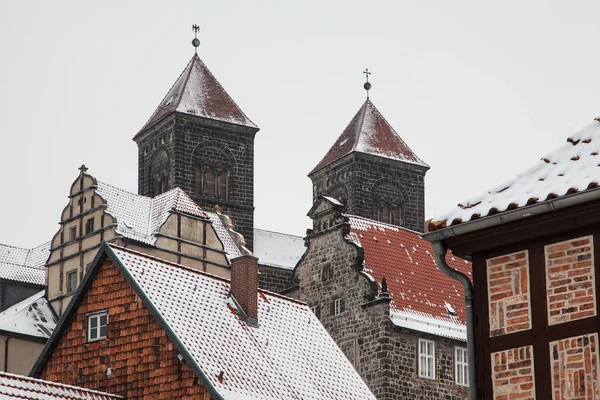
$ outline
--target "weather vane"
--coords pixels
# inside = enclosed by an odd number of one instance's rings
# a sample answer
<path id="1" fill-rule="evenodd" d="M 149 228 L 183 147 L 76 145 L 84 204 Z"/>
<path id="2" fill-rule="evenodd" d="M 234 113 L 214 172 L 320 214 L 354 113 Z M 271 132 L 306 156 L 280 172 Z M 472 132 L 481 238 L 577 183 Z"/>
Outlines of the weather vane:
<path id="1" fill-rule="evenodd" d="M 193 30 L 195 34 L 195 38 L 192 40 L 192 44 L 195 48 L 195 53 L 197 56 L 197 48 L 198 48 L 200 44 L 200 40 L 198 38 L 199 26 L 195 24 L 192 25 L 192 30 Z"/>
<path id="2" fill-rule="evenodd" d="M 370 90 L 372 86 L 370 82 L 369 81 L 369 74 L 370 76 L 371 72 L 370 73 L 367 67 L 365 71 L 362 72 L 366 75 L 366 81 L 364 85 L 363 86 L 364 88 L 367 92 L 367 99 L 369 99 L 369 90 Z"/>

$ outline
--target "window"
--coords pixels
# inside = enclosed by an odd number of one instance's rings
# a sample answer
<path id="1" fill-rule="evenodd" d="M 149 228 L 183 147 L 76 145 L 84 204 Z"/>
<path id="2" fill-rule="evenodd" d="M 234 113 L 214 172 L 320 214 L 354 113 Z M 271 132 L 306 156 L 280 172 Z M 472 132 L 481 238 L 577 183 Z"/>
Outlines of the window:
<path id="1" fill-rule="evenodd" d="M 74 293 L 77 287 L 77 271 L 75 270 L 67 273 L 67 293 Z"/>
<path id="2" fill-rule="evenodd" d="M 399 215 L 399 210 L 396 205 L 384 203 L 385 204 L 381 204 L 378 210 L 378 220 L 382 222 L 394 225 L 395 224 L 399 225 L 402 223 L 401 219 Z"/>
<path id="3" fill-rule="evenodd" d="M 313 313 L 314 313 L 317 318 L 320 318 L 320 308 L 318 304 L 314 305 L 313 304 L 310 308 Z"/>
<path id="4" fill-rule="evenodd" d="M 326 265 L 323 269 L 322 276 L 322 281 L 324 282 L 332 279 L 333 277 L 333 270 L 331 266 L 330 265 Z"/>
<path id="5" fill-rule="evenodd" d="M 338 315 L 342 313 L 345 309 L 345 305 L 343 300 L 342 298 L 338 298 L 334 300 L 333 305 L 332 315 Z"/>
<path id="6" fill-rule="evenodd" d="M 435 379 L 435 343 L 432 341 L 421 339 L 420 338 L 418 343 L 419 351 L 419 377 L 431 379 Z"/>
<path id="7" fill-rule="evenodd" d="M 196 182 L 197 190 L 202 196 L 221 198 L 219 199 L 228 200 L 229 172 L 227 169 L 217 168 L 210 166 L 202 166 L 196 168 Z"/>
<path id="8" fill-rule="evenodd" d="M 99 340 L 107 338 L 107 332 L 108 316 L 107 311 L 104 311 L 93 314 L 87 316 L 87 336 L 88 342 Z"/>
<path id="9" fill-rule="evenodd" d="M 468 366 L 468 352 L 466 348 L 460 347 L 455 347 L 455 372 L 456 382 L 458 385 L 467 386 L 469 385 Z"/>
<path id="10" fill-rule="evenodd" d="M 71 226 L 69 229 L 69 240 L 72 241 L 76 239 L 77 237 L 77 227 L 75 226 Z"/>
<path id="11" fill-rule="evenodd" d="M 86 234 L 92 233 L 94 230 L 94 218 L 92 217 L 86 221 Z"/>

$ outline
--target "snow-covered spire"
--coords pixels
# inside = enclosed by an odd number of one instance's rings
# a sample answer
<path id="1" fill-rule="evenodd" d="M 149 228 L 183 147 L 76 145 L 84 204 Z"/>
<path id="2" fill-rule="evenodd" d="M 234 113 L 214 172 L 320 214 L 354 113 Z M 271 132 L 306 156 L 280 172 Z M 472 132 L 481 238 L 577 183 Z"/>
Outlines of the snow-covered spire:
<path id="1" fill-rule="evenodd" d="M 409 147 L 385 119 L 368 98 L 325 156 L 309 175 L 314 173 L 348 154 L 356 151 L 428 167 Z"/>
<path id="2" fill-rule="evenodd" d="M 148 121 L 138 133 L 136 137 L 153 125 L 171 113 L 177 112 L 254 128 L 258 128 L 242 111 L 216 79 L 196 53 L 189 62 L 177 80 Z"/>

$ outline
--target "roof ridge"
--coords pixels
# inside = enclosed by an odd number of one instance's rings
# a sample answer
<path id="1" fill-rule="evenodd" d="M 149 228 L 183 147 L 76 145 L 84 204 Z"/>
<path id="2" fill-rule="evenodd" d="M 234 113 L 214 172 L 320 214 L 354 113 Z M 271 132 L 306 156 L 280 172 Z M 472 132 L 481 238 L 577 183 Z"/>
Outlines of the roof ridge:
<path id="1" fill-rule="evenodd" d="M 231 101 L 233 105 L 250 123 L 256 127 L 256 125 L 241 109 L 229 94 L 227 90 L 222 86 L 218 80 L 206 66 L 206 64 L 200 59 L 198 55 L 194 55 L 198 60 L 204 67 L 207 72 L 214 80 L 218 86 L 222 89 L 224 93 Z"/>
<path id="2" fill-rule="evenodd" d="M 179 106 L 180 104 L 184 94 L 184 90 L 187 85 L 188 82 L 195 63 L 199 58 L 197 54 L 195 54 L 190 61 L 186 66 L 186 68 L 182 73 L 189 68 L 187 75 L 183 84 L 183 88 L 175 105 L 175 111 Z M 178 81 L 176 80 L 175 84 Z M 159 104 L 162 104 L 162 100 L 161 103 Z M 168 96 L 168 91 L 167 94 Z M 166 99 L 166 94 L 165 97 Z"/>
<path id="3" fill-rule="evenodd" d="M 371 101 L 367 98 L 361 107 L 362 113 L 361 119 L 356 131 L 354 143 L 352 149 L 347 153 L 350 153 L 357 150 L 356 149 L 359 142 L 363 127 L 367 109 L 368 105 Z"/>
<path id="4" fill-rule="evenodd" d="M 119 399 L 123 399 L 123 397 L 119 395 L 115 394 L 86 388 L 47 380 L 45 380 L 24 375 L 20 375 L 2 371 L 0 371 L 0 377 L 4 376 L 21 380 L 36 382 L 43 384 L 49 385 L 53 385 L 65 388 L 72 389 L 85 392 L 93 393 L 111 397 Z M 12 385 L 12 387 L 17 387 L 16 385 Z"/>

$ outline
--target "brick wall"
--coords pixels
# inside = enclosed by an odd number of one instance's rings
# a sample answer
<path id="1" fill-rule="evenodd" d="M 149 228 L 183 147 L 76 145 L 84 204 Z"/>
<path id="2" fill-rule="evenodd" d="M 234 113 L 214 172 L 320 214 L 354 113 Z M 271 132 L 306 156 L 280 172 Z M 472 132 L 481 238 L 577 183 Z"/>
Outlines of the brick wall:
<path id="1" fill-rule="evenodd" d="M 494 400 L 508 400 L 517 399 L 522 400 L 535 399 L 534 365 L 533 358 L 533 346 L 526 346 L 513 349 L 492 353 L 491 357 L 492 367 L 492 381 Z"/>
<path id="2" fill-rule="evenodd" d="M 178 187 L 182 188 L 205 210 L 212 211 L 217 203 L 221 205 L 222 213 L 231 217 L 236 231 L 243 235 L 247 243 L 247 247 L 252 250 L 253 237 L 254 195 L 254 140 L 256 129 L 239 126 L 183 114 L 173 114 L 148 130 L 141 138 L 137 139 L 138 149 L 138 189 L 140 194 L 150 196 L 154 195 L 150 178 L 152 157 L 157 149 L 164 149 L 169 153 L 170 167 L 169 188 Z M 228 200 L 205 197 L 196 192 L 196 165 L 200 162 L 205 162 L 207 157 L 217 164 L 226 164 L 230 167 L 229 184 Z"/>
<path id="3" fill-rule="evenodd" d="M 522 251 L 516 253 L 505 255 L 487 260 L 487 273 L 490 337 L 531 329 L 531 314 L 528 251 Z"/>
<path id="4" fill-rule="evenodd" d="M 313 204 L 323 194 L 347 192 L 347 201 L 345 209 L 347 213 L 373 219 L 377 219 L 376 205 L 377 197 L 398 198 L 401 202 L 403 221 L 401 225 L 415 231 L 423 232 L 425 216 L 424 211 L 424 179 L 427 168 L 420 166 L 399 161 L 360 153 L 354 153 L 341 159 L 310 176 L 313 183 Z"/>
<path id="5" fill-rule="evenodd" d="M 258 265 L 257 263 L 258 259 L 250 255 L 246 255 L 232 259 L 231 266 L 231 293 L 242 309 L 248 318 L 257 319 L 258 315 Z"/>
<path id="6" fill-rule="evenodd" d="M 119 272 L 110 262 L 105 262 L 81 303 L 74 317 L 50 357 L 39 378 L 107 392 L 120 395 L 129 400 L 154 398 L 197 398 L 208 400 L 211 398 L 196 376 L 186 364 L 179 362 L 177 350 L 160 327 L 157 322 Z M 86 338 L 86 313 L 108 310 L 108 339 L 87 343 Z M 111 377 L 106 374 L 108 368 L 112 371 Z"/>
<path id="7" fill-rule="evenodd" d="M 292 284 L 293 270 L 273 267 L 262 265 L 259 264 L 259 288 L 267 290 L 277 293 L 281 293 L 285 289 L 289 288 Z"/>
<path id="8" fill-rule="evenodd" d="M 317 313 L 322 323 L 379 400 L 414 399 L 430 400 L 439 399 L 451 400 L 468 398 L 468 388 L 455 384 L 454 369 L 454 345 L 465 347 L 465 343 L 429 336 L 425 338 L 436 341 L 436 379 L 418 378 L 417 352 L 418 340 L 423 334 L 397 327 L 390 320 L 389 302 L 385 301 L 372 303 L 378 289 L 356 267 L 362 265 L 362 258 L 357 248 L 344 239 L 344 225 L 341 224 L 324 232 L 317 232 L 310 237 L 306 254 L 296 267 L 295 275 L 299 283 L 298 298 L 318 308 Z M 340 314 L 334 316 L 332 304 L 337 297 L 343 299 L 344 307 Z M 331 221 L 330 215 L 324 214 L 321 219 Z M 324 268 L 328 268 L 332 273 L 323 274 Z M 324 226 L 316 221 L 315 226 Z"/>
<path id="9" fill-rule="evenodd" d="M 551 342 L 550 347 L 550 351 L 552 374 L 552 391 L 554 400 L 589 399 L 596 399 L 600 398 L 600 393 L 598 381 L 598 333 L 580 336 Z"/>
<path id="10" fill-rule="evenodd" d="M 593 239 L 591 235 L 545 246 L 545 256 L 547 283 L 548 321 L 549 325 L 553 325 L 596 315 L 595 294 Z"/>

